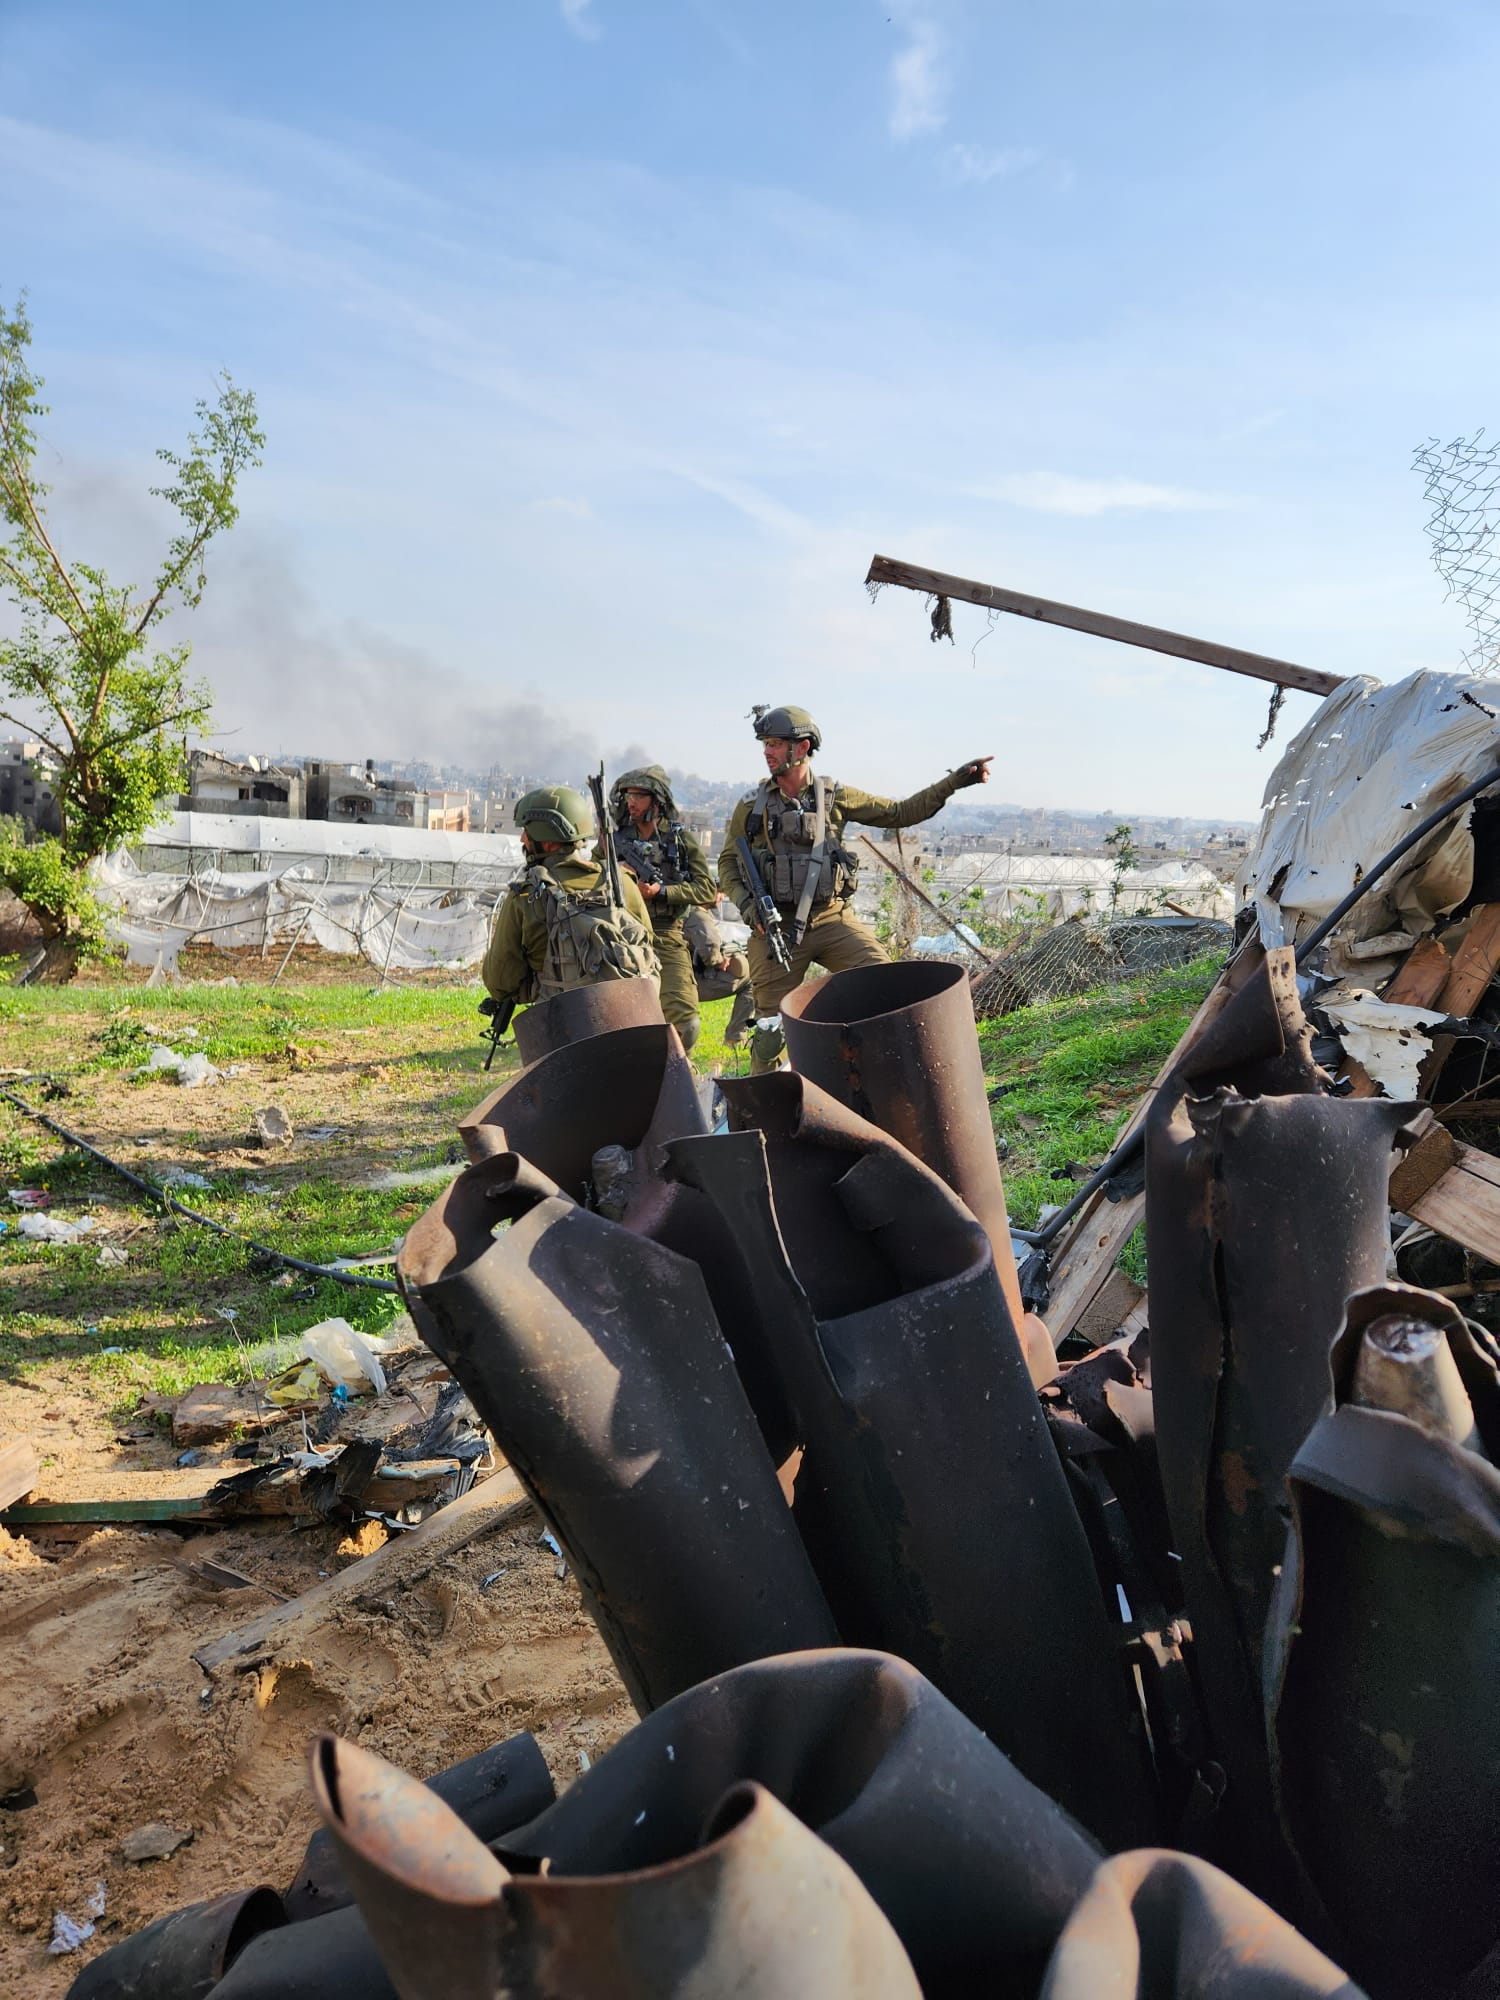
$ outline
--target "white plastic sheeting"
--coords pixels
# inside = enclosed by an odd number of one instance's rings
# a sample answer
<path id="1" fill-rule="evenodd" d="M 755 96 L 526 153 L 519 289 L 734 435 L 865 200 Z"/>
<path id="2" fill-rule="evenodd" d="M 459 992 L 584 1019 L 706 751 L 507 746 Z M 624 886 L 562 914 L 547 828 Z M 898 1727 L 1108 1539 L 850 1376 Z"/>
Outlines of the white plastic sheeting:
<path id="1" fill-rule="evenodd" d="M 112 907 L 109 935 L 126 946 L 129 962 L 170 972 L 184 946 L 195 939 L 224 948 L 284 949 L 300 939 L 336 953 L 361 954 L 380 969 L 404 972 L 476 966 L 484 955 L 493 911 L 506 882 L 498 872 L 494 889 L 407 888 L 394 883 L 348 884 L 320 881 L 304 865 L 273 874 L 222 874 L 211 867 L 188 877 L 143 871 L 123 852 L 98 864 L 99 891 Z"/>
<path id="2" fill-rule="evenodd" d="M 1105 857 L 1014 855 L 978 851 L 943 857 L 936 865 L 934 887 L 963 894 L 976 885 L 984 893 L 986 917 L 1048 915 L 1060 918 L 1109 910 L 1115 878 L 1113 861 Z M 1158 912 L 1169 901 L 1190 915 L 1231 921 L 1236 906 L 1233 892 L 1200 862 L 1178 860 L 1130 870 L 1121 877 L 1114 913 L 1121 916 Z"/>
<path id="3" fill-rule="evenodd" d="M 520 834 L 457 833 L 365 823 L 178 811 L 169 813 L 143 837 L 142 846 L 193 849 L 208 853 L 262 854 L 291 862 L 305 859 L 339 856 L 407 862 L 468 863 L 479 869 L 514 869 L 521 861 Z"/>
<path id="4" fill-rule="evenodd" d="M 1329 695 L 1288 748 L 1267 783 L 1259 832 L 1237 881 L 1240 900 L 1253 899 L 1265 944 L 1297 944 L 1327 915 L 1368 869 L 1430 811 L 1500 761 L 1495 682 L 1456 673 L 1420 672 L 1390 686 L 1359 675 Z M 1473 843 L 1465 809 L 1406 856 L 1379 887 L 1356 905 L 1329 946 L 1329 965 L 1344 970 L 1343 945 L 1397 931 L 1416 939 L 1469 894 L 1473 879 Z M 1377 985 L 1400 953 L 1395 947 L 1388 965 L 1360 964 L 1360 984 Z"/>

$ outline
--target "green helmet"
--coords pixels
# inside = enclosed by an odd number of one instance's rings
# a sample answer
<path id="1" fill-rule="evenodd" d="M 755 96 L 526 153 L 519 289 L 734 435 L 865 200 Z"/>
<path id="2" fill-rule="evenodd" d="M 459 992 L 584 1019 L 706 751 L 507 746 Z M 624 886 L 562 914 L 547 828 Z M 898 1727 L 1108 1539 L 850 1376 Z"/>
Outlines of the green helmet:
<path id="1" fill-rule="evenodd" d="M 667 818 L 674 817 L 676 809 L 670 783 L 664 768 L 655 765 L 626 771 L 611 786 L 609 797 L 610 809 L 618 825 L 628 817 L 625 801 L 626 790 L 637 790 L 649 793 L 656 802 L 659 812 Z"/>
<path id="2" fill-rule="evenodd" d="M 590 802 L 577 790 L 560 784 L 535 788 L 519 799 L 514 810 L 515 825 L 538 841 L 557 841 L 576 845 L 587 839 L 594 830 L 594 818 Z"/>
<path id="3" fill-rule="evenodd" d="M 754 733 L 761 741 L 771 737 L 808 740 L 812 751 L 819 750 L 821 743 L 821 733 L 815 721 L 807 711 L 799 707 L 782 705 L 772 708 L 758 707 L 754 714 Z"/>

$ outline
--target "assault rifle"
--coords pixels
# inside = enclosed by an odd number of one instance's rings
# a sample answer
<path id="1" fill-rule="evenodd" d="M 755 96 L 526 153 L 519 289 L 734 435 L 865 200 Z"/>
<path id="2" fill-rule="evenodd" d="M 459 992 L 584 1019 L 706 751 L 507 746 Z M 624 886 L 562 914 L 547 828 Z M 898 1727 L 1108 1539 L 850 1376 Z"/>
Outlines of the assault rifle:
<path id="1" fill-rule="evenodd" d="M 502 1002 L 487 996 L 479 1005 L 478 1011 L 489 1020 L 488 1041 L 488 1051 L 483 1066 L 484 1071 L 489 1072 L 495 1054 L 516 1010 L 516 1001 L 512 999 Z"/>
<path id="2" fill-rule="evenodd" d="M 623 831 L 617 831 L 605 837 L 612 840 L 617 857 L 623 860 L 625 866 L 638 880 L 649 884 L 661 881 L 660 873 L 646 855 L 646 843 Z"/>
<path id="3" fill-rule="evenodd" d="M 625 904 L 611 822 L 606 809 L 604 789 L 604 768 L 602 763 L 598 772 L 590 776 L 588 783 L 594 806 L 598 839 L 609 897 L 616 910 L 624 910 Z"/>
<path id="4" fill-rule="evenodd" d="M 792 956 L 785 921 L 778 906 L 767 891 L 747 839 L 740 835 L 735 842 L 747 883 L 754 898 L 770 952 L 782 971 L 792 970 Z"/>

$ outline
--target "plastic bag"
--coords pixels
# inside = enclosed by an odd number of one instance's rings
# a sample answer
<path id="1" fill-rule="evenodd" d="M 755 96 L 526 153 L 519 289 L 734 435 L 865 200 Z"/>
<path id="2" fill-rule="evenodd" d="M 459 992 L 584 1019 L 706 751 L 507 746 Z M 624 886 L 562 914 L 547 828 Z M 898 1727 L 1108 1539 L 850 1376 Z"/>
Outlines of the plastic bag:
<path id="1" fill-rule="evenodd" d="M 313 1359 L 333 1383 L 342 1384 L 353 1394 L 371 1391 L 379 1395 L 386 1391 L 386 1379 L 373 1345 L 340 1316 L 323 1321 L 305 1331 L 298 1344 L 298 1354 Z"/>

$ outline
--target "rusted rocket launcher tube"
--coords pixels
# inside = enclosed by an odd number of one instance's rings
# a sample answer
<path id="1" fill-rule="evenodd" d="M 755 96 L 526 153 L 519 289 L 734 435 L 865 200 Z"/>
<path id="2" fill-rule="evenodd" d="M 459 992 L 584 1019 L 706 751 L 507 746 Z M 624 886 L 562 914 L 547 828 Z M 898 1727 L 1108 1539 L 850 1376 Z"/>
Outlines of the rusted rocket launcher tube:
<path id="1" fill-rule="evenodd" d="M 892 1135 L 958 1194 L 988 1233 L 1003 1296 L 1018 1331 L 1024 1316 L 967 975 L 955 965 L 902 962 L 838 973 L 796 988 L 782 1004 L 782 1018 L 791 1066 L 851 1110 Z"/>
<path id="2" fill-rule="evenodd" d="M 1307 1878 L 1336 1928 L 1335 1947 L 1377 2000 L 1428 2000 L 1460 1990 L 1468 1997 L 1495 1992 L 1500 1964 L 1500 1714 L 1492 1690 L 1500 1629 L 1500 1371 L 1492 1340 L 1440 1295 L 1384 1283 L 1352 1297 L 1332 1359 L 1333 1408 L 1314 1426 L 1289 1469 L 1293 1522 L 1267 1641 L 1267 1696 L 1279 1810 Z"/>

